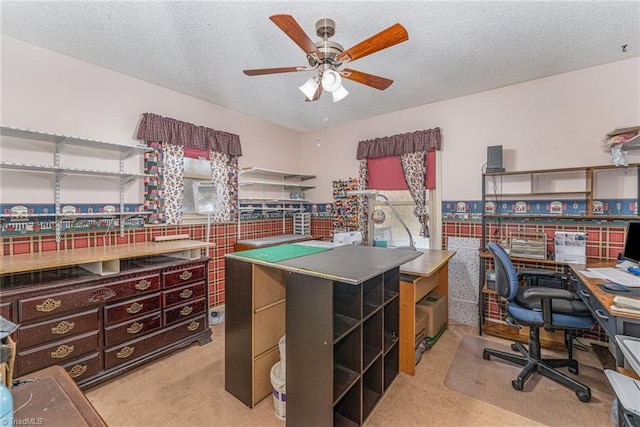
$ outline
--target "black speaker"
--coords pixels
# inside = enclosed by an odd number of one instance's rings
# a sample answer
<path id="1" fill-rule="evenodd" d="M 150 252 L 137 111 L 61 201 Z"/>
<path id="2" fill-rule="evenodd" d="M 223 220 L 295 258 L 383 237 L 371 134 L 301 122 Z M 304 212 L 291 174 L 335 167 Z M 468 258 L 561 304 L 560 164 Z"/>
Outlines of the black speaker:
<path id="1" fill-rule="evenodd" d="M 487 146 L 487 165 L 486 172 L 489 173 L 502 172 L 506 172 L 502 165 L 503 159 L 503 154 L 502 145 L 498 145 L 496 146 Z"/>

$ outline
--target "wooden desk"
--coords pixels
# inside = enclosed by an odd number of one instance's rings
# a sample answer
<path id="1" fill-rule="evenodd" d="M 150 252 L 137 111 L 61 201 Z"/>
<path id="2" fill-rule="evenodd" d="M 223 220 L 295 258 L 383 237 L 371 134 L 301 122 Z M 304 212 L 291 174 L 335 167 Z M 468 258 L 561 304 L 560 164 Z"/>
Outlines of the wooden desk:
<path id="1" fill-rule="evenodd" d="M 615 356 L 618 366 L 624 367 L 624 356 L 615 339 L 615 335 L 622 335 L 634 337 L 640 337 L 640 314 L 634 314 L 612 310 L 613 298 L 617 295 L 630 296 L 623 293 L 608 293 L 602 290 L 598 285 L 603 284 L 604 279 L 590 278 L 581 273 L 587 268 L 608 267 L 613 267 L 617 263 L 614 261 L 589 262 L 586 266 L 582 264 L 569 264 L 571 270 L 572 276 L 577 279 L 578 287 L 578 293 L 584 302 L 589 308 L 600 325 L 607 334 L 610 340 L 615 344 L 616 352 Z"/>
<path id="2" fill-rule="evenodd" d="M 106 427 L 107 425 L 77 386 L 73 380 L 61 366 L 52 366 L 26 376 L 20 379 L 36 379 L 32 382 L 28 382 L 12 388 L 14 404 L 14 423 L 26 425 L 43 425 L 73 427 L 100 426 Z"/>
<path id="3" fill-rule="evenodd" d="M 439 295 L 448 297 L 448 261 L 456 252 L 444 250 L 424 250 L 422 256 L 400 266 L 401 279 L 400 284 L 400 340 L 399 355 L 400 371 L 415 376 L 415 321 L 415 304 L 434 290 Z"/>

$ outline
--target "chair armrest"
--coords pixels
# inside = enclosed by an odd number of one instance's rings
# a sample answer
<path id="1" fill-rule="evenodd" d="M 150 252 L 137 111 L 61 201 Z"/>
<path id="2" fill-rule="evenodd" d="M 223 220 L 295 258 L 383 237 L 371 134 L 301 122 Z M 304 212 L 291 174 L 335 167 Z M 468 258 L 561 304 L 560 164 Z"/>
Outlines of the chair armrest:
<path id="1" fill-rule="evenodd" d="M 543 318 L 543 327 L 547 330 L 553 330 L 553 309 L 552 305 L 554 299 L 569 300 L 578 300 L 581 298 L 576 294 L 567 290 L 554 288 L 537 287 L 533 286 L 528 288 L 523 292 L 522 297 L 526 299 L 540 299 Z"/>
<path id="2" fill-rule="evenodd" d="M 535 276 L 544 277 L 551 277 L 549 278 L 555 277 L 557 273 L 555 272 L 544 269 L 523 269 L 518 271 L 518 279 L 525 277 Z"/>
<path id="3" fill-rule="evenodd" d="M 534 287 L 530 287 L 525 290 L 522 295 L 524 299 L 556 299 L 573 300 L 578 296 L 574 293 L 567 290 L 552 288 Z"/>

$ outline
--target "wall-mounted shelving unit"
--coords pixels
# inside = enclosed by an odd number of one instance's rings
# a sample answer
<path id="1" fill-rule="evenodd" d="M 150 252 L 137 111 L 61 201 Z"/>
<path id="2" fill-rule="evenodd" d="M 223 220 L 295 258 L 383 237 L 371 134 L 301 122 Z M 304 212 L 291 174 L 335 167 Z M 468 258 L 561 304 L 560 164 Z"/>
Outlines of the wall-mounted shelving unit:
<path id="1" fill-rule="evenodd" d="M 55 178 L 55 188 L 54 193 L 55 213 L 35 214 L 19 214 L 20 218 L 39 217 L 55 219 L 56 242 L 60 241 L 60 237 L 63 221 L 70 221 L 80 217 L 93 218 L 119 218 L 121 236 L 124 234 L 124 220 L 134 216 L 147 214 L 143 211 L 131 212 L 125 212 L 124 188 L 128 183 L 151 176 L 147 174 L 125 171 L 125 160 L 132 156 L 141 154 L 152 149 L 143 145 L 129 145 L 48 133 L 25 129 L 1 126 L 0 133 L 1 137 L 9 137 L 18 138 L 30 141 L 46 142 L 54 144 L 53 159 L 53 164 L 48 165 L 0 161 L 0 169 L 12 171 L 45 172 L 53 174 Z M 78 175 L 110 178 L 118 180 L 120 210 L 113 212 L 88 213 L 68 212 L 63 208 L 61 197 L 62 182 L 67 175 Z M 119 153 L 119 171 L 89 169 L 64 166 L 61 161 L 63 149 L 68 146 L 83 147 L 98 150 L 105 150 Z M 0 218 L 16 218 L 16 212 L 7 214 L 0 214 Z"/>
<path id="2" fill-rule="evenodd" d="M 243 168 L 239 173 L 238 226 L 238 238 L 241 238 L 240 227 L 240 213 L 257 210 L 266 212 L 271 211 L 282 212 L 283 232 L 284 234 L 286 212 L 295 213 L 304 212 L 304 204 L 311 201 L 303 197 L 291 197 L 296 193 L 302 196 L 304 191 L 315 188 L 314 184 L 310 185 L 304 182 L 315 178 L 315 175 L 286 172 L 256 167 Z M 278 207 L 267 206 L 277 204 Z M 288 207 L 284 205 L 293 205 L 293 207 Z"/>
<path id="3" fill-rule="evenodd" d="M 640 164 L 631 164 L 627 166 L 609 165 L 521 171 L 486 173 L 482 175 L 482 231 L 479 276 L 480 299 L 479 314 L 479 333 L 495 329 L 492 325 L 484 325 L 486 295 L 496 293 L 485 286 L 487 269 L 492 263 L 492 258 L 484 249 L 487 241 L 494 237 L 489 234 L 490 226 L 500 226 L 522 222 L 549 220 L 606 221 L 625 221 L 638 218 L 638 210 L 637 206 L 640 201 Z M 598 202 L 595 192 L 597 181 L 608 173 L 624 175 L 631 172 L 635 175 L 635 193 L 631 198 L 635 199 L 635 215 L 617 215 L 604 212 Z M 541 259 L 520 257 L 516 256 L 512 257 L 513 261 L 528 268 L 537 268 L 541 266 L 547 269 L 561 271 L 566 268 L 566 264 L 549 259 L 545 256 L 546 248 L 540 253 Z M 584 204 L 584 211 L 565 212 L 560 205 L 552 205 L 558 202 L 551 202 L 549 212 L 539 213 L 532 206 L 537 200 L 544 201 L 549 199 L 558 201 L 572 199 Z M 633 184 L 629 184 L 629 190 L 633 191 Z"/>

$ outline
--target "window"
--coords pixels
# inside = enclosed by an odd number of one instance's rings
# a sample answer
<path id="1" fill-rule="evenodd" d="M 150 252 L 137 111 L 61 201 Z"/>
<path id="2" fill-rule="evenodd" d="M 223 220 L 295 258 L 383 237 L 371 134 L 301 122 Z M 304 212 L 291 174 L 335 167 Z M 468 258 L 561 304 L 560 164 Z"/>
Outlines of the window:
<path id="1" fill-rule="evenodd" d="M 377 209 L 385 213 L 377 218 L 384 217 L 384 221 L 379 224 L 374 223 L 373 236 L 374 240 L 387 241 L 388 246 L 409 246 L 409 237 L 403 225 L 391 208 L 386 204 L 384 200 L 379 198 L 374 201 L 371 197 L 372 206 L 369 208 L 373 218 L 376 218 L 374 213 Z M 379 193 L 386 196 L 408 228 L 411 233 L 416 248 L 421 249 L 429 249 L 429 238 L 420 236 L 420 232 L 421 226 L 414 212 L 416 205 L 411 195 L 409 190 L 380 190 Z M 426 197 L 427 211 L 429 211 L 430 192 L 434 190 L 426 190 Z"/>
<path id="2" fill-rule="evenodd" d="M 201 181 L 212 181 L 211 161 L 205 157 L 191 158 L 185 156 L 183 162 L 184 166 L 183 185 L 182 218 L 183 222 L 199 222 L 206 221 L 205 217 L 196 213 L 193 190 L 193 183 Z"/>

